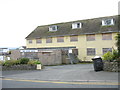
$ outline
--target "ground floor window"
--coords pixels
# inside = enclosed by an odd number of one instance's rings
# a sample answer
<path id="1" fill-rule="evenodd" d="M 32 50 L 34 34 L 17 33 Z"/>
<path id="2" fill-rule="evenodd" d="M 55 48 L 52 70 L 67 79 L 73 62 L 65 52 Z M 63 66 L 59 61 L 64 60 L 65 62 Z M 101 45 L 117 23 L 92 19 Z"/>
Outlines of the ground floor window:
<path id="1" fill-rule="evenodd" d="M 108 52 L 112 52 L 112 48 L 103 48 L 102 50 L 103 54 L 107 53 Z"/>
<path id="2" fill-rule="evenodd" d="M 96 51 L 95 48 L 87 48 L 87 53 L 88 57 L 90 55 L 96 55 Z"/>

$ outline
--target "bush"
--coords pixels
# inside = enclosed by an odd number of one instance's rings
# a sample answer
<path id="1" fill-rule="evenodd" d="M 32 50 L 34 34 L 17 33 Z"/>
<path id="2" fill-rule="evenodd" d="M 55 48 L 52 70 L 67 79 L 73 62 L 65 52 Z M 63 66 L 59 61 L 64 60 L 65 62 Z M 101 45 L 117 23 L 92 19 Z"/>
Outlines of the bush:
<path id="1" fill-rule="evenodd" d="M 117 50 L 113 50 L 112 55 L 113 53 L 113 60 L 117 60 L 119 58 L 118 51 Z"/>
<path id="2" fill-rule="evenodd" d="M 31 65 L 35 65 L 35 61 L 33 60 L 28 60 L 30 61 L 26 64 Z"/>
<path id="3" fill-rule="evenodd" d="M 40 61 L 36 60 L 31 60 L 26 64 L 30 65 L 34 65 L 41 64 Z"/>
<path id="4" fill-rule="evenodd" d="M 37 61 L 36 59 L 35 64 L 41 64 L 41 63 L 38 59 Z"/>
<path id="5" fill-rule="evenodd" d="M 21 59 L 20 60 L 20 64 L 26 64 L 30 61 L 29 60 L 28 58 L 23 58 Z"/>
<path id="6" fill-rule="evenodd" d="M 9 66 L 16 65 L 20 64 L 20 61 L 18 60 L 6 60 L 3 65 L 4 66 Z"/>
<path id="7" fill-rule="evenodd" d="M 103 60 L 112 61 L 113 59 L 113 54 L 110 52 L 108 52 L 103 55 Z"/>
<path id="8" fill-rule="evenodd" d="M 39 60 L 30 60 L 27 58 L 23 58 L 19 60 L 12 60 L 0 61 L 0 65 L 5 66 L 10 66 L 23 64 L 34 65 L 41 64 Z"/>
<path id="9" fill-rule="evenodd" d="M 111 61 L 115 61 L 118 60 L 119 57 L 118 52 L 117 50 L 113 50 L 113 52 L 108 52 L 103 55 L 103 60 Z"/>
<path id="10" fill-rule="evenodd" d="M 117 42 L 116 43 L 116 44 L 118 51 L 118 55 L 120 59 L 120 33 L 118 33 L 116 37 L 115 37 Z"/>

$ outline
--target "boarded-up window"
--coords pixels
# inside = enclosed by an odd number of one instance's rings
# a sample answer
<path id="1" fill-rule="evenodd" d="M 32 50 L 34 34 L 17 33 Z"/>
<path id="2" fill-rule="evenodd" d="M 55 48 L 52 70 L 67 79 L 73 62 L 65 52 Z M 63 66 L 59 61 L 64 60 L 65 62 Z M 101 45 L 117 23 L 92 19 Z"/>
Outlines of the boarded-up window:
<path id="1" fill-rule="evenodd" d="M 95 48 L 87 48 L 87 53 L 88 57 L 90 55 L 96 55 L 96 53 Z"/>
<path id="2" fill-rule="evenodd" d="M 74 42 L 78 41 L 78 36 L 70 36 L 70 42 Z"/>
<path id="3" fill-rule="evenodd" d="M 103 53 L 104 54 L 108 52 L 112 52 L 112 48 L 104 48 L 102 49 Z"/>
<path id="4" fill-rule="evenodd" d="M 52 43 L 52 38 L 46 38 L 46 43 Z"/>
<path id="5" fill-rule="evenodd" d="M 57 42 L 64 42 L 64 37 L 57 37 Z"/>
<path id="6" fill-rule="evenodd" d="M 95 39 L 95 35 L 93 34 L 91 35 L 86 35 L 87 42 L 88 41 L 94 41 Z"/>
<path id="7" fill-rule="evenodd" d="M 112 34 L 111 33 L 109 34 L 102 34 L 102 40 L 112 40 Z"/>
<path id="8" fill-rule="evenodd" d="M 32 40 L 28 40 L 28 43 L 31 44 L 32 44 Z"/>
<path id="9" fill-rule="evenodd" d="M 42 39 L 36 39 L 36 43 L 42 43 Z"/>

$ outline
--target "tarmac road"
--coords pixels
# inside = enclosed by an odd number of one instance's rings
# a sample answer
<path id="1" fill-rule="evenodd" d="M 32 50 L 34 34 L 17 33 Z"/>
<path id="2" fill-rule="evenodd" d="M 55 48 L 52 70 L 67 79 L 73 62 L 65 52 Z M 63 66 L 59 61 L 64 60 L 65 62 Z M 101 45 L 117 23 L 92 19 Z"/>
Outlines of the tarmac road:
<path id="1" fill-rule="evenodd" d="M 77 64 L 73 65 L 69 65 L 53 66 L 46 66 L 45 69 L 41 70 L 25 71 L 27 70 L 19 71 L 3 71 L 2 74 L 5 78 L 3 78 L 3 87 L 6 88 L 12 87 L 13 88 L 20 87 L 24 88 L 25 87 L 30 88 L 28 87 L 46 88 L 69 88 L 67 87 L 76 88 L 84 88 L 88 87 L 92 88 L 96 87 L 103 88 L 109 88 L 107 87 L 114 88 L 118 88 L 118 73 L 116 72 L 104 72 L 106 71 L 95 72 L 93 68 L 93 64 Z M 46 81 L 48 82 L 45 82 Z M 34 86 L 31 86 L 32 85 Z M 47 84 L 47 87 L 46 86 Z"/>

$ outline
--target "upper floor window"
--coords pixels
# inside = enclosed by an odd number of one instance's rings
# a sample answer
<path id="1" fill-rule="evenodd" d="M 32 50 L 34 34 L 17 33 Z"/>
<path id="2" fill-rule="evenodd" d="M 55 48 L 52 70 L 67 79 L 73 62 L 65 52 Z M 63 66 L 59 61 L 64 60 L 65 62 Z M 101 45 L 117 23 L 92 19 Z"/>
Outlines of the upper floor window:
<path id="1" fill-rule="evenodd" d="M 28 40 L 28 43 L 31 44 L 32 44 L 32 40 Z"/>
<path id="2" fill-rule="evenodd" d="M 70 42 L 73 42 L 78 41 L 78 36 L 70 36 Z"/>
<path id="3" fill-rule="evenodd" d="M 112 48 L 104 48 L 102 49 L 103 53 L 104 54 L 108 52 L 112 52 Z"/>
<path id="4" fill-rule="evenodd" d="M 55 25 L 49 27 L 49 31 L 57 31 L 58 27 Z"/>
<path id="5" fill-rule="evenodd" d="M 87 53 L 88 57 L 90 55 L 96 55 L 96 53 L 95 48 L 87 48 Z"/>
<path id="6" fill-rule="evenodd" d="M 88 41 L 94 41 L 95 39 L 95 34 L 90 34 L 92 35 L 86 35 L 87 42 Z"/>
<path id="7" fill-rule="evenodd" d="M 72 29 L 81 28 L 81 23 L 79 22 L 74 23 L 72 25 Z"/>
<path id="8" fill-rule="evenodd" d="M 64 37 L 57 37 L 57 42 L 64 42 Z"/>
<path id="9" fill-rule="evenodd" d="M 102 20 L 102 26 L 114 25 L 114 20 L 112 19 L 104 19 L 106 20 Z"/>
<path id="10" fill-rule="evenodd" d="M 108 34 L 102 34 L 102 40 L 112 40 L 112 34 L 110 33 L 106 33 Z"/>
<path id="11" fill-rule="evenodd" d="M 46 38 L 46 43 L 52 43 L 52 38 L 50 37 L 51 38 Z"/>
<path id="12" fill-rule="evenodd" d="M 42 43 L 42 39 L 36 39 L 36 43 Z"/>

